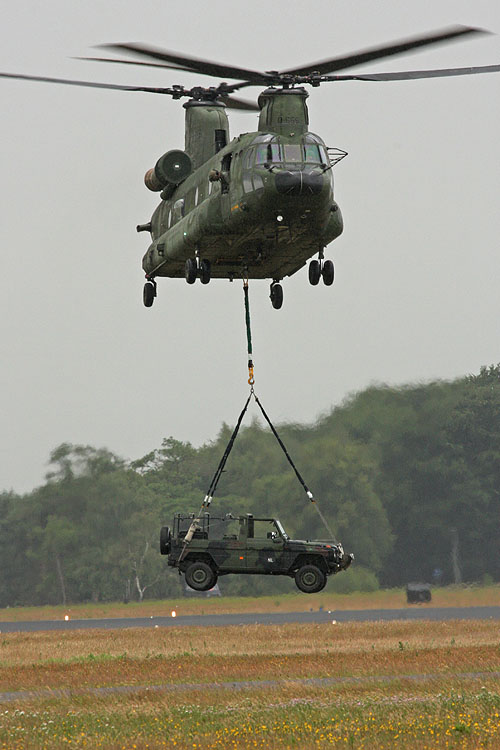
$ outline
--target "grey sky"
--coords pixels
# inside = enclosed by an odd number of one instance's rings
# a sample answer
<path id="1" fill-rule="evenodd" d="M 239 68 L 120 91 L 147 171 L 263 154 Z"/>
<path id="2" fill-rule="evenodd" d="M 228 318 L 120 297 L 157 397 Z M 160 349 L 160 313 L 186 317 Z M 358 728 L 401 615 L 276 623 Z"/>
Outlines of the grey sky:
<path id="1" fill-rule="evenodd" d="M 159 279 L 159 296 L 151 310 L 143 308 L 141 259 L 149 237 L 135 234 L 135 225 L 148 220 L 158 199 L 142 185 L 143 174 L 166 149 L 184 147 L 184 109 L 166 97 L 1 80 L 2 108 L 0 151 L 1 324 L 2 364 L 0 375 L 0 489 L 27 490 L 42 482 L 50 450 L 63 441 L 105 446 L 127 458 L 140 457 L 170 435 L 199 444 L 215 437 L 222 421 L 233 423 L 247 393 L 242 284 L 219 281 L 189 287 L 181 280 Z M 309 90 L 310 129 L 350 154 L 335 170 L 336 194 L 344 215 L 345 232 L 327 251 L 337 265 L 334 287 L 310 287 L 306 269 L 284 282 L 285 303 L 281 311 L 271 309 L 267 282 L 250 283 L 257 392 L 274 421 L 311 421 L 347 395 L 374 382 L 403 383 L 460 376 L 500 360 L 499 321 L 500 74 L 449 79 L 387 83 L 346 82 Z M 500 34 L 500 6 L 497 0 L 368 1 L 356 0 L 204 2 L 22 0 L 4 3 L 0 28 L 0 71 L 154 86 L 209 82 L 190 74 L 80 62 L 70 57 L 92 54 L 91 45 L 117 41 L 138 41 L 255 69 L 282 69 L 456 23 L 480 26 Z M 405 70 L 500 63 L 500 36 L 487 36 L 364 66 L 363 71 Z M 257 128 L 254 114 L 230 114 L 232 136 Z"/>

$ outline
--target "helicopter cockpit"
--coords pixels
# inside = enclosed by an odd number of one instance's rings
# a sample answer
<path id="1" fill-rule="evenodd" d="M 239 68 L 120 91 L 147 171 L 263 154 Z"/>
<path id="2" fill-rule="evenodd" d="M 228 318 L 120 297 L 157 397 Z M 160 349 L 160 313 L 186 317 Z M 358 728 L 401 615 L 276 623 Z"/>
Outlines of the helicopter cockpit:
<path id="1" fill-rule="evenodd" d="M 302 138 L 300 143 L 287 143 L 279 136 L 271 134 L 256 137 L 246 153 L 243 162 L 243 168 L 248 169 L 254 167 L 279 167 L 294 170 L 317 167 L 325 168 L 330 163 L 326 148 L 320 139 L 311 134 L 307 134 Z"/>
<path id="2" fill-rule="evenodd" d="M 301 138 L 300 142 L 291 143 L 277 134 L 266 134 L 257 136 L 245 153 L 242 162 L 242 179 L 244 192 L 257 191 L 264 187 L 264 169 L 274 174 L 274 186 L 278 192 L 291 195 L 308 193 L 317 194 L 322 190 L 325 172 L 327 180 L 332 180 L 329 155 L 323 142 L 315 135 L 308 133 Z"/>

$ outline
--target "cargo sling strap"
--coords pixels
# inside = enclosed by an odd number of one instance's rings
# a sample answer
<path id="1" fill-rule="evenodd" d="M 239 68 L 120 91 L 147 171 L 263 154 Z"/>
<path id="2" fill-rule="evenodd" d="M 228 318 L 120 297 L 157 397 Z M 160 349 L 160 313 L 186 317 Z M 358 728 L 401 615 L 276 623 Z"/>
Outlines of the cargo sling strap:
<path id="1" fill-rule="evenodd" d="M 284 444 L 255 392 L 253 387 L 255 382 L 250 321 L 249 297 L 248 292 L 248 280 L 244 279 L 244 285 L 245 317 L 246 323 L 249 379 L 250 393 L 240 414 L 232 434 L 205 496 L 201 510 L 209 506 L 215 494 L 217 486 L 236 438 L 243 419 L 252 398 L 254 399 L 284 453 L 296 476 L 311 502 L 316 509 L 332 540 L 336 541 L 334 535 L 321 511 L 318 506 L 314 497 L 294 463 Z"/>

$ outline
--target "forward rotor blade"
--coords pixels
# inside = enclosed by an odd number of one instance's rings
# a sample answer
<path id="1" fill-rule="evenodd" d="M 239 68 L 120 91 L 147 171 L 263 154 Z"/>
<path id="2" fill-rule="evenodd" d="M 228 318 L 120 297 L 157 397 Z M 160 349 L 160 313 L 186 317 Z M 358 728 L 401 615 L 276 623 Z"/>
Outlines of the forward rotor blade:
<path id="1" fill-rule="evenodd" d="M 0 73 L 0 77 L 4 78 L 19 79 L 33 81 L 53 83 L 60 84 L 94 88 L 108 89 L 130 91 L 137 91 L 166 94 L 173 94 L 174 90 L 166 88 L 160 88 L 137 86 L 130 86 L 115 84 L 110 84 L 84 81 L 27 75 L 22 74 Z"/>
<path id="2" fill-rule="evenodd" d="M 259 111 L 260 109 L 256 102 L 250 100 L 246 100 L 222 94 L 217 98 L 228 108 L 244 111 Z"/>
<path id="3" fill-rule="evenodd" d="M 175 69 L 180 69 L 217 77 L 243 79 L 259 84 L 267 84 L 270 78 L 264 73 L 222 64 L 211 61 L 200 59 L 145 45 L 132 43 L 100 44 L 100 48 L 110 49 L 116 51 L 126 51 L 140 56 L 147 57 L 173 65 Z"/>
<path id="4" fill-rule="evenodd" d="M 322 77 L 322 81 L 356 80 L 371 81 L 391 81 L 421 79 L 429 78 L 446 77 L 498 72 L 500 72 L 500 65 L 491 65 L 487 66 L 480 66 L 460 68 L 397 72 L 373 74 L 368 74 L 329 76 Z"/>
<path id="5" fill-rule="evenodd" d="M 491 33 L 484 30 L 465 26 L 454 26 L 433 33 L 406 39 L 352 53 L 348 55 L 318 62 L 280 72 L 281 75 L 306 75 L 314 71 L 323 75 L 375 60 L 399 54 L 425 46 L 447 42 L 462 36 Z"/>

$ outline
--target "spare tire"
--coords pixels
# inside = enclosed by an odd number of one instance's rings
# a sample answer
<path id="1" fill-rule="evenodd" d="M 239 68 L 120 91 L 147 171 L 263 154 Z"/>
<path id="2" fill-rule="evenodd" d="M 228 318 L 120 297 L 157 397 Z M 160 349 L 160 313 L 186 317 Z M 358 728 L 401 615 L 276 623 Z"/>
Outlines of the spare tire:
<path id="1" fill-rule="evenodd" d="M 171 533 L 169 527 L 166 526 L 161 528 L 160 535 L 160 553 L 167 556 L 170 552 L 171 546 Z"/>

